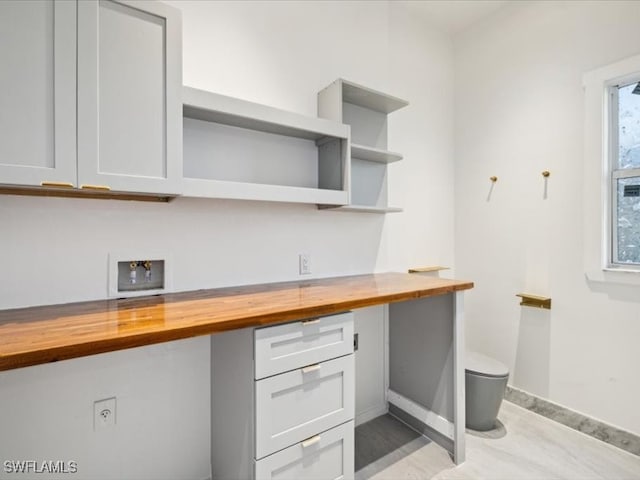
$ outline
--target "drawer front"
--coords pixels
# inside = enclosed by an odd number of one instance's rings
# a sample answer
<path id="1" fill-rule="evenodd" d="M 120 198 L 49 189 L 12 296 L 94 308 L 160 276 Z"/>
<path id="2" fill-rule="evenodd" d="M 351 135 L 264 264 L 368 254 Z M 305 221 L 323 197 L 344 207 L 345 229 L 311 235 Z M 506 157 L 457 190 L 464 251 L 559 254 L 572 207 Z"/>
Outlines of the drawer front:
<path id="1" fill-rule="evenodd" d="M 255 378 L 259 379 L 345 355 L 353 352 L 353 338 L 354 328 L 352 311 L 346 313 L 319 318 L 262 328 L 255 330 Z"/>
<path id="2" fill-rule="evenodd" d="M 255 480 L 345 480 L 354 478 L 354 422 L 350 421 L 339 426 L 303 441 L 260 460 L 255 463 Z"/>
<path id="3" fill-rule="evenodd" d="M 354 418 L 354 355 L 348 355 L 343 357 L 257 381 L 255 385 L 256 407 L 256 459 L 260 459 L 272 453 L 292 445 Z"/>

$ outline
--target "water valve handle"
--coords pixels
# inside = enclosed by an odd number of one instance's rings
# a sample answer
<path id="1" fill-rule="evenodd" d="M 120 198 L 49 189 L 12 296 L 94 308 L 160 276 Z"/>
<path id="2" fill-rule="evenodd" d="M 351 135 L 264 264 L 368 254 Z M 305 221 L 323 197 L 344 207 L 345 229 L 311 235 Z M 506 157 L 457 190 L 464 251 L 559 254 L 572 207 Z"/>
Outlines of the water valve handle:
<path id="1" fill-rule="evenodd" d="M 129 279 L 131 284 L 135 284 L 137 279 L 137 262 L 131 262 L 130 265 L 130 272 Z"/>
<path id="2" fill-rule="evenodd" d="M 143 264 L 143 266 L 145 270 L 145 280 L 146 282 L 150 282 L 151 278 L 151 270 L 152 262 L 148 260 L 146 260 Z"/>

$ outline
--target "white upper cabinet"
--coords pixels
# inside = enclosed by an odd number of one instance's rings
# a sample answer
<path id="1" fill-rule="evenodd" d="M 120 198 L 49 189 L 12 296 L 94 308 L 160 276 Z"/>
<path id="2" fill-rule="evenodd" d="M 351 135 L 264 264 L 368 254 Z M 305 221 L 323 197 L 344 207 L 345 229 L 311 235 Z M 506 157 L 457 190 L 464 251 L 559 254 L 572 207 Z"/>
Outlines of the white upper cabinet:
<path id="1" fill-rule="evenodd" d="M 181 31 L 181 14 L 178 10 L 153 1 L 76 0 L 1 0 L 0 5 L 0 141 L 0 185 L 109 191 L 161 195 L 180 195 L 182 174 Z"/>
<path id="2" fill-rule="evenodd" d="M 80 188 L 107 188 L 114 191 L 161 194 L 181 194 L 182 160 L 182 109 L 181 14 L 178 10 L 157 2 L 143 1 L 84 0 L 78 3 L 78 182 Z"/>
<path id="3" fill-rule="evenodd" d="M 0 4 L 0 86 L 0 184 L 34 186 L 45 184 L 76 186 L 76 121 L 75 112 L 76 80 L 76 1 L 66 0 L 54 2 L 47 0 L 40 1 L 2 0 Z"/>

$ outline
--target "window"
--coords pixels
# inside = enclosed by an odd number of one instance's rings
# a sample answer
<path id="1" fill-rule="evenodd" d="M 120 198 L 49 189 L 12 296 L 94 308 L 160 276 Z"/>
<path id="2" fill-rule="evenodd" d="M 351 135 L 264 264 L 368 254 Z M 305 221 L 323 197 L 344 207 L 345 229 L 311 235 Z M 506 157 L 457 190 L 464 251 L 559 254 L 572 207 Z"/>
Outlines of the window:
<path id="1" fill-rule="evenodd" d="M 640 286 L 640 95 L 638 91 L 640 80 L 640 54 L 585 73 L 583 78 L 585 115 L 584 132 L 583 248 L 584 254 L 584 266 L 587 279 L 591 281 Z"/>
<path id="2" fill-rule="evenodd" d="M 609 87 L 610 100 L 609 105 L 610 126 L 609 131 L 609 149 L 611 222 L 609 262 L 611 267 L 640 268 L 640 77 L 632 82 Z"/>

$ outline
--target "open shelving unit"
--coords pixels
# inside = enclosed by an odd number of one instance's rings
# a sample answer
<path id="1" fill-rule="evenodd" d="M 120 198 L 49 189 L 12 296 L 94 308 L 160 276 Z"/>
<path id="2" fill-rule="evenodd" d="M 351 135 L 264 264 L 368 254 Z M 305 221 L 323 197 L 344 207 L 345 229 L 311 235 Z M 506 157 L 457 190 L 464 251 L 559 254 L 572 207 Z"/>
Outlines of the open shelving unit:
<path id="1" fill-rule="evenodd" d="M 310 117 L 239 99 L 184 86 L 183 94 L 184 196 L 301 203 L 336 206 L 349 204 L 350 140 L 348 126 L 322 118 Z"/>
<path id="2" fill-rule="evenodd" d="M 350 204 L 342 206 L 321 205 L 320 208 L 336 208 L 342 211 L 350 211 L 372 213 L 382 213 L 399 212 L 403 209 L 388 206 L 387 164 L 402 160 L 402 154 L 387 149 L 387 115 L 408 105 L 407 101 L 354 83 L 343 79 L 339 79 L 318 93 L 318 115 L 323 118 L 351 125 Z"/>

